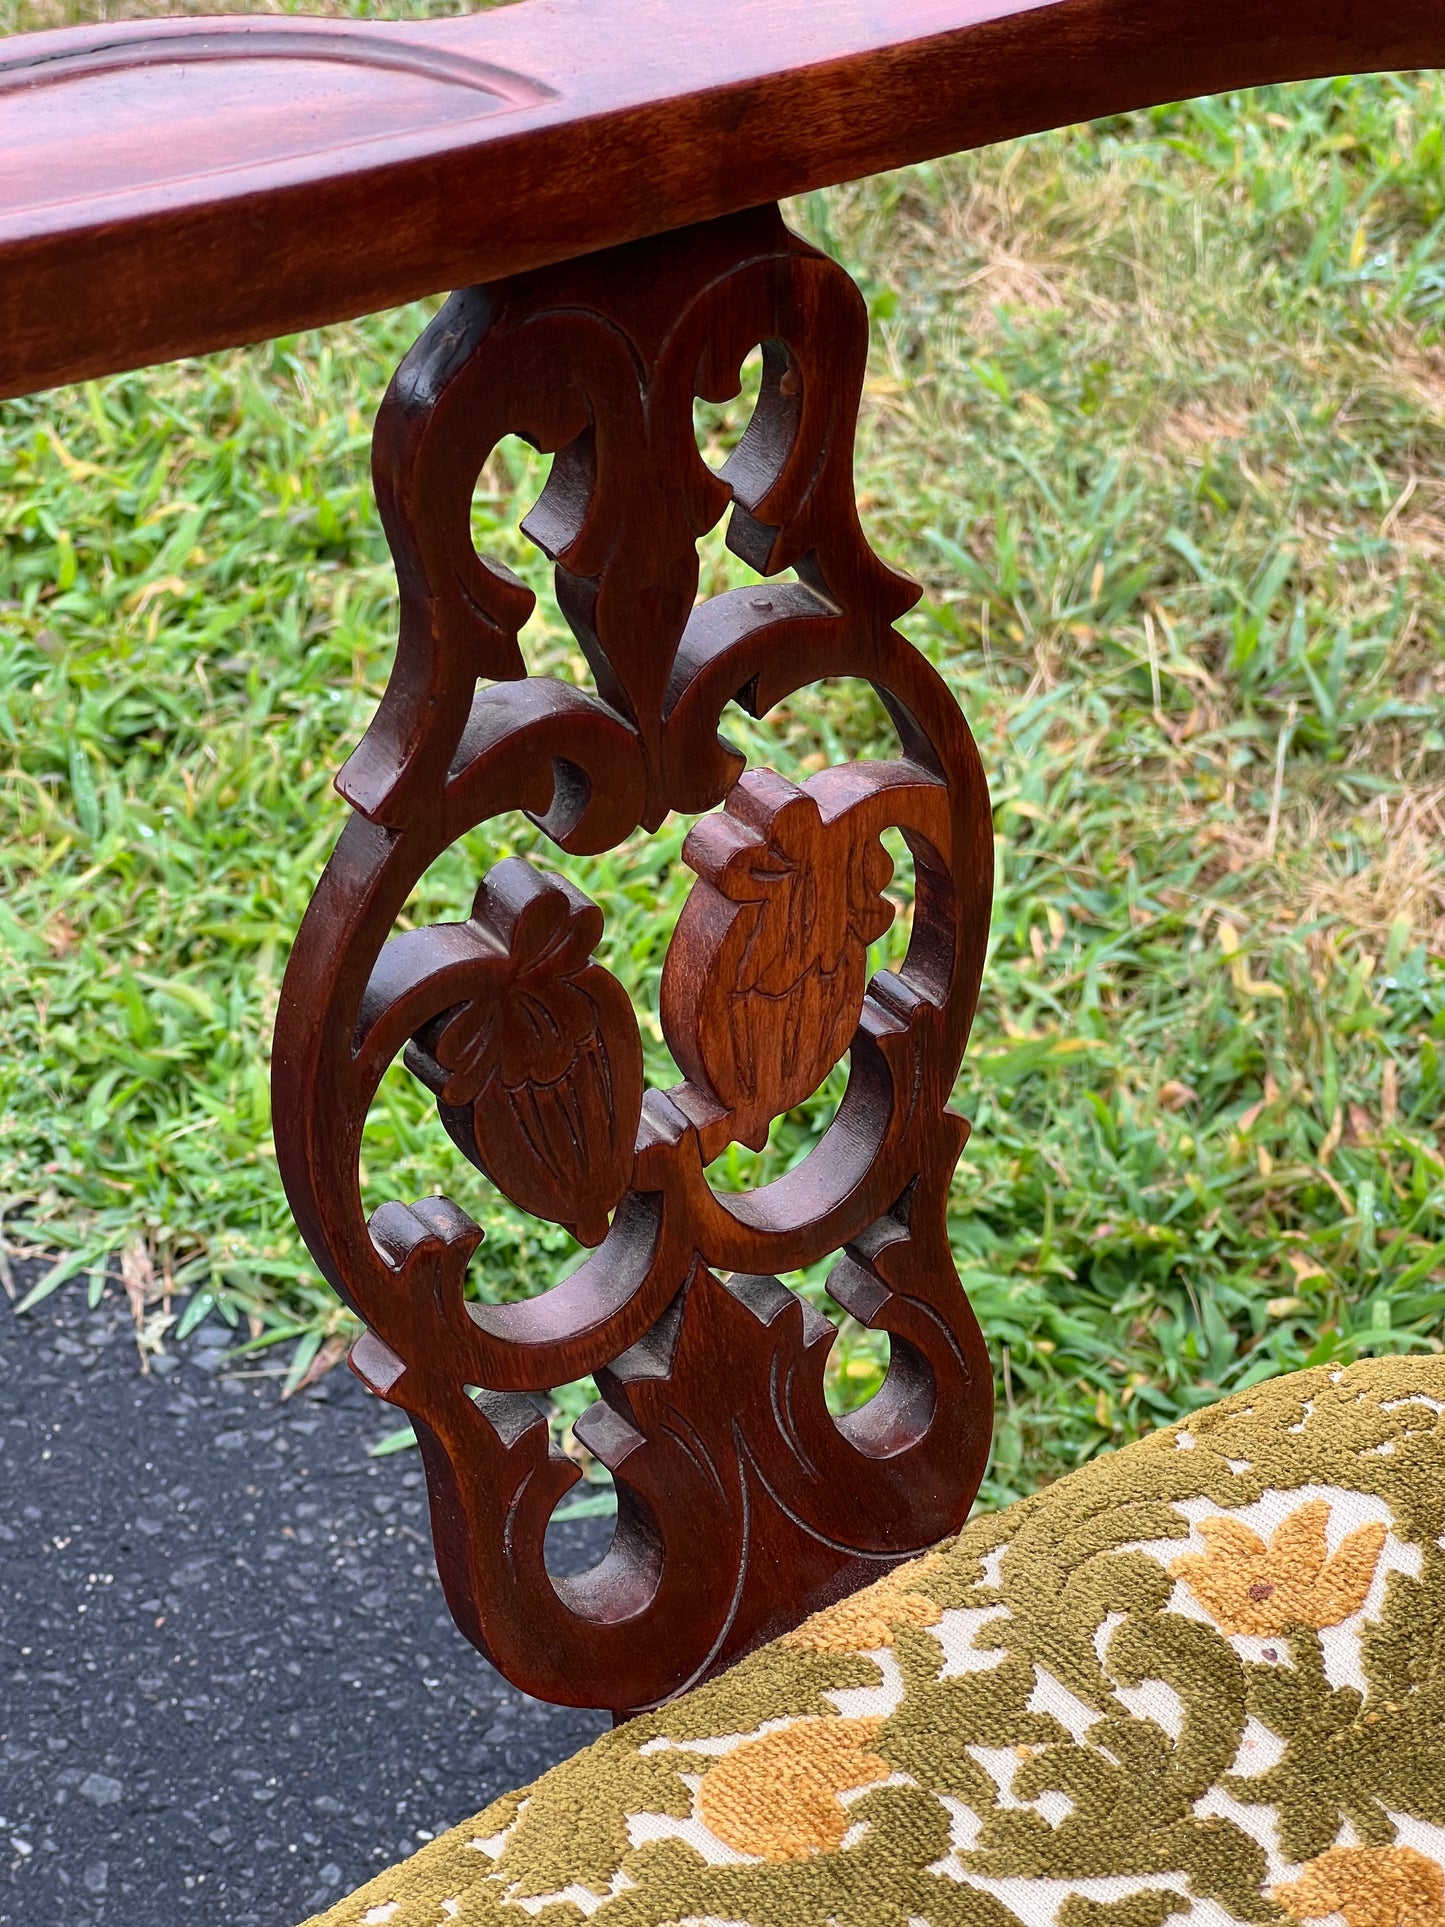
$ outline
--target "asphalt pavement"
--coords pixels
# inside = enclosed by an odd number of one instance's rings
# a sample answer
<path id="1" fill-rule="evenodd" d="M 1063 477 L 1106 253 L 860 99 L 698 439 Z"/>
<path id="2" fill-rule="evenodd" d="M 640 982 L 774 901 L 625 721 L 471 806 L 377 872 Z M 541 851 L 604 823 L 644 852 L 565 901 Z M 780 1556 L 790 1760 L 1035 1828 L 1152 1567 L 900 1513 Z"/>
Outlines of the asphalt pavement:
<path id="1" fill-rule="evenodd" d="M 0 1303 L 0 1922 L 20 1927 L 291 1926 L 603 1731 L 604 1714 L 543 1706 L 509 1687 L 454 1628 L 432 1562 L 420 1460 L 414 1449 L 375 1459 L 366 1450 L 399 1422 L 342 1367 L 283 1404 L 276 1379 L 226 1355 L 236 1335 L 213 1319 L 142 1376 L 126 1306 L 114 1285 L 94 1312 L 77 1282 L 19 1319 Z M 611 1523 L 588 1518 L 554 1528 L 558 1570 L 576 1570 L 602 1555 Z"/>

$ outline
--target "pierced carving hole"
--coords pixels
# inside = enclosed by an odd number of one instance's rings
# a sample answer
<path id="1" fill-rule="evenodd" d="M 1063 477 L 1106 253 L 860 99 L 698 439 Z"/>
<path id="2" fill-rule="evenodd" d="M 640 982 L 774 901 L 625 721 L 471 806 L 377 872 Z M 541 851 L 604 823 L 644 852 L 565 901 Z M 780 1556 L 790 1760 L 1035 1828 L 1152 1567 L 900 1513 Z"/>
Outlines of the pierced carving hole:
<path id="1" fill-rule="evenodd" d="M 827 767 L 860 761 L 894 759 L 906 753 L 892 720 L 872 685 L 856 677 L 823 678 L 798 690 L 761 716 L 754 714 L 755 684 L 738 689 L 722 712 L 718 739 L 743 758 L 749 768 L 768 767 L 798 784 Z M 716 549 L 720 569 L 751 575 L 744 565 L 723 553 L 715 532 L 698 545 L 706 558 Z M 760 598 L 772 586 L 759 581 Z"/>
<path id="2" fill-rule="evenodd" d="M 844 1254 L 834 1252 L 807 1269 L 779 1274 L 779 1280 L 830 1320 L 838 1334 L 828 1358 L 823 1384 L 828 1410 L 837 1419 L 869 1405 L 882 1388 L 892 1357 L 888 1332 L 869 1329 L 840 1305 L 828 1290 L 828 1280 Z"/>
<path id="3" fill-rule="evenodd" d="M 727 1146 L 704 1167 L 708 1182 L 716 1192 L 733 1196 L 749 1193 L 779 1178 L 802 1162 L 817 1146 L 835 1118 L 848 1083 L 851 1054 L 846 1052 L 811 1097 L 773 1120 L 764 1146 L 757 1151 L 736 1140 Z M 795 1282 L 792 1273 L 784 1282 Z"/>
<path id="4" fill-rule="evenodd" d="M 830 1358 L 825 1381 L 825 1393 L 829 1411 L 838 1419 L 867 1408 L 882 1390 L 891 1362 L 891 1345 L 888 1333 L 871 1331 L 844 1314 L 839 1318 L 839 1339 Z"/>
<path id="5" fill-rule="evenodd" d="M 533 505 L 520 522 L 523 535 L 544 554 L 553 559 L 574 544 L 584 528 L 596 481 L 596 442 L 591 427 L 555 452 L 545 484 Z"/>
<path id="6" fill-rule="evenodd" d="M 519 536 L 520 522 L 547 490 L 556 456 L 543 453 L 522 437 L 508 434 L 497 443 L 482 466 L 473 490 L 471 519 L 474 542 L 479 554 L 490 554 L 521 572 L 519 565 L 535 547 Z"/>
<path id="7" fill-rule="evenodd" d="M 615 1490 L 609 1483 L 605 1489 L 588 1487 L 588 1498 L 578 1499 L 579 1487 L 568 1492 L 549 1524 L 543 1548 L 546 1572 L 560 1596 L 566 1597 L 564 1582 L 583 1580 L 597 1571 L 613 1550 L 617 1531 L 617 1510 Z"/>
<path id="8" fill-rule="evenodd" d="M 862 1409 L 880 1392 L 891 1362 L 891 1344 L 887 1333 L 870 1331 L 845 1314 L 840 1324 L 840 1335 L 824 1384 L 830 1412 L 840 1416 Z"/>
<path id="9" fill-rule="evenodd" d="M 697 540 L 699 565 L 698 588 L 695 606 L 732 592 L 746 590 L 752 592 L 753 600 L 751 606 L 760 616 L 772 614 L 773 593 L 780 584 L 797 582 L 796 572 L 789 570 L 772 577 L 763 576 L 732 550 L 727 541 L 727 523 L 725 519 Z"/>
<path id="10" fill-rule="evenodd" d="M 797 782 L 828 766 L 859 761 L 896 758 L 904 752 L 898 734 L 874 687 L 859 678 L 833 677 L 811 683 L 780 702 L 762 718 L 748 717 L 745 727 L 750 762 L 766 762 Z"/>
<path id="11" fill-rule="evenodd" d="M 913 854 L 901 830 L 891 826 L 883 832 L 880 840 L 893 865 L 893 874 L 885 894 L 896 906 L 895 917 L 888 930 L 870 945 L 868 951 L 868 973 L 870 981 L 881 969 L 897 970 L 904 961 L 912 935 L 915 903 L 915 866 Z"/>
<path id="12" fill-rule="evenodd" d="M 738 387 L 732 398 L 720 397 L 718 390 L 694 403 L 694 426 L 703 458 L 733 490 L 744 520 L 780 478 L 794 446 L 802 415 L 803 370 L 780 339 L 765 340 L 745 358 L 738 375 Z M 744 532 L 738 529 L 733 545 L 744 554 L 750 545 Z M 724 412 L 699 419 L 699 409 Z"/>
<path id="13" fill-rule="evenodd" d="M 575 1578 L 595 1568 L 610 1550 L 617 1514 L 617 1492 L 610 1472 L 574 1434 L 574 1423 L 599 1401 L 595 1382 L 590 1376 L 553 1390 L 548 1401 L 549 1424 L 555 1444 L 581 1467 L 584 1478 L 565 1493 L 549 1521 L 545 1546 L 547 1571 L 554 1580 Z"/>
<path id="14" fill-rule="evenodd" d="M 574 1434 L 574 1424 L 599 1403 L 595 1381 L 589 1376 L 546 1393 L 523 1395 L 516 1403 L 530 1406 L 546 1420 L 553 1447 L 577 1463 L 584 1476 L 563 1495 L 547 1524 L 544 1542 L 544 1559 L 549 1578 L 562 1594 L 565 1582 L 580 1580 L 585 1587 L 614 1547 L 618 1507 L 617 1492 L 610 1473 Z M 465 1384 L 462 1389 L 483 1410 L 493 1395 L 475 1384 Z"/>
<path id="15" fill-rule="evenodd" d="M 535 600 L 519 627 L 529 672 L 559 676 L 582 687 L 591 687 L 591 672 L 558 605 L 548 549 L 564 544 L 571 532 L 571 511 L 577 502 L 582 466 L 575 443 L 553 455 L 543 454 L 520 436 L 504 436 L 488 457 L 473 488 L 470 530 L 474 549 L 485 567 L 507 574 Z"/>
<path id="16" fill-rule="evenodd" d="M 694 432 L 701 457 L 715 473 L 721 473 L 751 425 L 757 406 L 763 377 L 764 353 L 760 344 L 751 350 L 741 365 L 739 391 L 730 398 L 720 401 L 696 398 L 693 405 Z"/>
<path id="17" fill-rule="evenodd" d="M 699 382 L 718 381 L 718 386 L 694 403 L 694 430 L 704 463 L 733 491 L 733 506 L 724 519 L 726 549 L 759 572 L 768 571 L 776 528 L 754 518 L 754 511 L 765 511 L 775 486 L 782 478 L 797 439 L 803 404 L 803 372 L 780 339 L 764 341 L 743 360 L 736 394 L 722 399 L 728 378 L 710 365 L 699 371 Z"/>
<path id="18" fill-rule="evenodd" d="M 517 1208 L 463 1155 L 444 1130 L 431 1094 L 398 1060 L 389 1067 L 369 1113 L 364 1134 L 360 1175 L 364 1207 L 368 1215 L 389 1200 L 413 1200 L 436 1194 L 453 1199 L 483 1229 L 484 1237 L 467 1270 L 467 1296 L 489 1303 L 509 1303 L 530 1299 L 564 1278 L 589 1255 L 563 1227 L 536 1221 Z"/>

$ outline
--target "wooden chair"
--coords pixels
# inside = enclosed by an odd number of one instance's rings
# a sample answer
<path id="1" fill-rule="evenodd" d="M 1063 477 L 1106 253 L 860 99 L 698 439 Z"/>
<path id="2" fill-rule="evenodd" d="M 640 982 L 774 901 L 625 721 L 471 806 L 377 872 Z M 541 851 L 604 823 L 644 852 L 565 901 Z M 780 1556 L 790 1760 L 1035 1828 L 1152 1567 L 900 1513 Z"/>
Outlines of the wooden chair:
<path id="1" fill-rule="evenodd" d="M 520 1920 L 1044 1923 L 1083 1927 L 1345 1915 L 1349 1927 L 1445 1927 L 1445 1366 L 1398 1360 L 1259 1387 L 962 1533 L 987 1458 L 993 1388 L 985 1344 L 950 1261 L 944 1205 L 967 1125 L 947 1109 L 980 986 L 993 864 L 988 789 L 969 731 L 946 685 L 892 627 L 918 593 L 871 551 L 855 509 L 851 466 L 867 315 L 847 274 L 784 227 L 776 197 L 965 147 L 1205 91 L 1340 72 L 1445 65 L 1442 0 L 1239 0 L 1225 8 L 1183 0 L 533 0 L 493 14 L 398 25 L 284 17 L 156 20 L 18 37 L 0 47 L 0 394 L 11 395 L 338 320 L 446 287 L 458 288 L 399 368 L 377 417 L 373 472 L 402 595 L 396 668 L 374 722 L 336 779 L 353 812 L 295 943 L 277 1024 L 273 1101 L 282 1178 L 315 1262 L 367 1324 L 352 1361 L 371 1388 L 412 1415 L 425 1457 L 439 1572 L 462 1631 L 527 1692 L 636 1716 L 589 1752 L 336 1908 L 338 1923 Z M 483 876 L 467 922 L 392 934 L 416 880 L 461 835 L 517 808 L 569 853 L 603 853 L 675 811 L 703 813 L 683 852 L 697 878 L 668 952 L 660 1018 L 684 1082 L 649 1091 L 629 997 L 594 957 L 602 915 L 570 881 L 516 858 Z M 397 1055 L 430 1089 L 454 1142 L 519 1207 L 571 1230 L 592 1256 L 541 1299 L 495 1308 L 463 1297 L 478 1226 L 443 1197 L 363 1212 L 358 1168 L 366 1108 Z M 471 546 L 469 501 L 487 454 L 513 432 L 555 457 L 525 531 L 549 556 L 592 686 L 529 676 L 517 640 L 532 594 Z M 799 787 L 745 763 L 718 730 L 729 702 L 756 714 L 835 674 L 870 680 L 897 728 L 896 756 L 824 770 Z M 595 1571 L 554 1583 L 542 1558 L 547 1523 L 578 1471 L 552 1448 L 534 1395 L 592 1373 L 602 1397 L 577 1430 L 618 1484 L 617 1537 Z M 865 1408 L 835 1422 L 822 1397 L 831 1326 L 778 1281 L 835 1253 L 831 1295 L 891 1341 L 887 1381 Z M 749 1195 L 715 1191 L 706 1167 L 812 1093 L 847 1052 L 850 1082 L 832 1127 L 798 1168 Z M 764 367 L 752 424 L 718 474 L 698 454 L 692 403 L 729 398 L 754 347 Z M 918 880 L 907 962 L 867 979 L 867 948 L 888 924 L 886 829 L 903 833 Z M 697 542 L 721 517 L 760 584 L 697 604 Z"/>

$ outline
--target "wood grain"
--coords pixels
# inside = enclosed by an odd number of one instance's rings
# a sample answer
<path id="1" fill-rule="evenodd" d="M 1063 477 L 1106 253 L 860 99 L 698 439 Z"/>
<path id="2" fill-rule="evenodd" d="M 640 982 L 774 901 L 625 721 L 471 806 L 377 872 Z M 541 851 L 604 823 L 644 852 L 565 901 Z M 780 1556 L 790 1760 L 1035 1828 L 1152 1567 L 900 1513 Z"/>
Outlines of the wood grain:
<path id="1" fill-rule="evenodd" d="M 398 661 L 376 719 L 339 779 L 355 810 L 299 933 L 283 989 L 272 1064 L 281 1175 L 313 1256 L 369 1326 L 353 1361 L 374 1390 L 412 1415 L 425 1457 L 439 1567 L 457 1623 L 515 1682 L 541 1697 L 628 1710 L 660 1701 L 961 1525 L 981 1478 L 991 1427 L 993 1378 L 945 1238 L 948 1185 L 968 1127 L 946 1108 L 979 992 L 992 880 L 992 822 L 978 754 L 950 692 L 892 626 L 918 592 L 874 557 L 857 519 L 851 453 L 866 356 L 866 309 L 849 277 L 762 209 L 453 296 L 399 371 L 378 419 L 374 473 L 402 593 Z M 598 959 L 602 913 L 542 860 L 505 859 L 485 873 L 465 921 L 395 931 L 412 888 L 441 851 L 489 819 L 520 808 L 563 850 L 600 853 L 678 810 L 702 813 L 682 851 L 697 877 L 667 952 L 661 1018 L 685 1082 L 644 1092 L 638 1026 L 626 989 Z M 540 1298 L 503 1306 L 467 1300 L 466 1269 L 483 1235 L 459 1196 L 363 1207 L 359 1177 L 365 1116 L 396 1055 L 432 1090 L 453 1140 L 514 1204 L 572 1230 L 592 1253 Z M 478 471 L 507 432 L 554 454 L 549 483 L 522 526 L 554 561 L 557 597 L 591 666 L 591 688 L 528 675 L 517 638 L 532 594 L 472 548 L 468 511 Z M 844 674 L 872 681 L 895 722 L 897 755 L 819 771 L 800 787 L 744 761 L 719 733 L 730 702 L 762 714 L 809 683 Z M 602 1395 L 577 1434 L 615 1476 L 620 1514 L 612 1552 L 591 1574 L 553 1585 L 542 1559 L 547 1520 L 577 1476 L 529 1395 L 591 1373 Z M 846 1055 L 849 1079 L 834 1122 L 801 1164 L 749 1194 L 716 1191 L 706 1168 L 733 1141 L 761 1145 L 773 1120 L 809 1095 Z M 860 1411 L 835 1421 L 823 1397 L 833 1326 L 779 1277 L 828 1262 L 832 1298 L 891 1341 L 884 1385 Z M 717 474 L 694 441 L 693 399 L 726 400 L 758 343 L 765 370 L 751 425 Z M 868 977 L 867 947 L 892 921 L 888 829 L 905 837 L 916 875 L 912 933 L 903 966 Z M 698 603 L 697 539 L 726 514 L 731 548 L 769 580 Z"/>
<path id="2" fill-rule="evenodd" d="M 736 211 L 808 188 L 1063 123 L 1225 87 L 1343 72 L 1445 65 L 1445 9 L 1438 0 L 1214 0 L 761 0 L 532 0 L 472 17 L 406 24 L 239 20 L 149 21 L 15 37 L 0 44 L 0 394 L 11 394 L 320 324 Z"/>

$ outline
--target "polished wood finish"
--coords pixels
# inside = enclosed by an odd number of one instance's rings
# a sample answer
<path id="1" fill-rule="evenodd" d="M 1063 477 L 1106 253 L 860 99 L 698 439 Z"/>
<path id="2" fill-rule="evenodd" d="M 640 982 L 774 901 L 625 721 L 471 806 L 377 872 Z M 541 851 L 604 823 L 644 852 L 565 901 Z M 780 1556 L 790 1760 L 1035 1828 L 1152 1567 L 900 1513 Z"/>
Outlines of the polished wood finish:
<path id="1" fill-rule="evenodd" d="M 339 779 L 355 809 L 300 932 L 284 985 L 274 1059 L 274 1111 L 282 1175 L 312 1254 L 369 1327 L 353 1359 L 370 1386 L 413 1416 L 426 1463 L 439 1565 L 457 1623 L 515 1682 L 538 1696 L 628 1710 L 660 1701 L 962 1524 L 983 1471 L 991 1425 L 992 1373 L 945 1238 L 946 1195 L 967 1126 L 946 1109 L 979 991 L 992 883 L 992 822 L 979 758 L 952 696 L 892 625 L 918 594 L 867 547 L 854 504 L 851 452 L 866 355 L 866 310 L 851 280 L 764 209 L 453 296 L 402 366 L 377 421 L 374 473 L 402 593 L 398 661 L 376 719 Z M 564 851 L 599 853 L 675 811 L 702 812 L 682 851 L 697 876 L 666 957 L 661 1022 L 686 1082 L 644 1092 L 638 1027 L 626 989 L 595 958 L 603 917 L 581 891 L 539 863 L 510 858 L 487 871 L 466 921 L 393 933 L 414 884 L 440 852 L 477 825 L 520 808 Z M 465 1299 L 464 1274 L 483 1234 L 456 1199 L 362 1207 L 362 1127 L 383 1073 L 398 1053 L 433 1093 L 452 1139 L 506 1196 L 594 1247 L 581 1268 L 536 1300 L 498 1307 Z M 557 594 L 593 670 L 591 689 L 527 674 L 517 635 L 534 599 L 512 575 L 473 552 L 468 511 L 478 471 L 507 432 L 554 454 L 549 484 L 522 526 L 555 563 Z M 823 770 L 800 786 L 744 761 L 718 730 L 731 701 L 760 716 L 809 683 L 841 674 L 870 680 L 897 726 L 897 756 Z M 542 1560 L 547 1520 L 578 1476 L 529 1395 L 590 1372 L 603 1396 L 576 1431 L 616 1477 L 620 1514 L 612 1552 L 592 1574 L 553 1584 Z M 832 1325 L 778 1280 L 833 1255 L 832 1297 L 891 1341 L 890 1371 L 869 1404 L 836 1422 L 823 1400 Z M 761 1146 L 772 1120 L 812 1093 L 847 1053 L 850 1077 L 834 1123 L 801 1165 L 749 1194 L 717 1192 L 705 1167 L 733 1141 Z M 694 441 L 693 401 L 735 396 L 745 356 L 764 346 L 761 395 L 742 442 L 715 474 Z M 893 919 L 884 831 L 898 827 L 915 861 L 915 917 L 904 965 L 867 978 L 867 949 Z M 699 537 L 728 513 L 728 544 L 768 580 L 696 604 Z"/>
<path id="2" fill-rule="evenodd" d="M 1342 72 L 1445 64 L 1443 0 L 773 0 L 536 0 L 469 18 L 403 23 L 229 17 L 104 25 L 0 41 L 0 395 L 225 347 L 460 286 L 399 371 L 377 421 L 374 474 L 401 591 L 397 663 L 376 719 L 337 780 L 354 811 L 296 942 L 277 1019 L 274 1110 L 282 1174 L 311 1252 L 368 1326 L 353 1363 L 378 1394 L 413 1414 L 426 1467 L 440 1572 L 457 1623 L 520 1686 L 548 1698 L 634 1710 L 677 1692 L 962 1523 L 988 1451 L 992 1376 L 944 1236 L 948 1183 L 968 1127 L 946 1108 L 979 992 L 993 863 L 988 797 L 972 739 L 941 680 L 891 626 L 916 594 L 870 552 L 855 511 L 850 457 L 867 340 L 863 305 L 844 273 L 785 231 L 775 198 L 935 154 L 1204 91 Z M 564 851 L 595 855 L 676 812 L 702 813 L 682 852 L 697 877 L 667 954 L 660 1018 L 684 1082 L 648 1090 L 627 988 L 598 959 L 604 920 L 581 890 L 543 864 L 509 858 L 482 875 L 464 921 L 398 932 L 408 894 L 433 860 L 473 827 L 520 808 Z M 359 1172 L 366 1110 L 397 1056 L 434 1095 L 441 1122 L 468 1159 L 520 1208 L 571 1230 L 591 1255 L 541 1298 L 503 1307 L 468 1301 L 465 1274 L 482 1232 L 458 1201 L 436 1196 L 363 1210 Z M 511 432 L 554 454 L 550 483 L 523 526 L 555 563 L 558 598 L 592 670 L 590 688 L 528 675 L 519 640 L 531 593 L 471 547 L 470 495 L 490 449 Z M 717 729 L 730 701 L 761 715 L 814 680 L 847 674 L 873 683 L 897 727 L 897 756 L 823 771 L 799 786 L 744 762 Z M 543 1537 L 578 1468 L 553 1448 L 536 1394 L 591 1372 L 602 1398 L 576 1429 L 617 1480 L 619 1524 L 607 1559 L 577 1580 L 548 1578 Z M 779 1279 L 832 1258 L 831 1296 L 892 1343 L 886 1384 L 862 1410 L 835 1422 L 822 1396 L 833 1327 Z M 707 1165 L 734 1141 L 754 1146 L 848 1054 L 848 1085 L 832 1127 L 800 1166 L 748 1195 L 717 1192 Z M 765 373 L 753 424 L 719 475 L 691 437 L 692 399 L 726 400 L 758 343 Z M 887 829 L 911 850 L 917 898 L 906 962 L 867 978 L 867 948 L 889 925 Z M 728 542 L 763 580 L 697 605 L 697 538 L 728 514 Z"/>
<path id="3" fill-rule="evenodd" d="M 330 322 L 429 293 L 539 266 L 880 169 L 1072 121 L 1226 87 L 1351 71 L 1445 65 L 1445 7 L 1437 0 L 774 0 L 531 0 L 492 13 L 420 23 L 347 23 L 285 18 L 135 21 L 0 41 L 0 394 L 11 394 Z"/>

